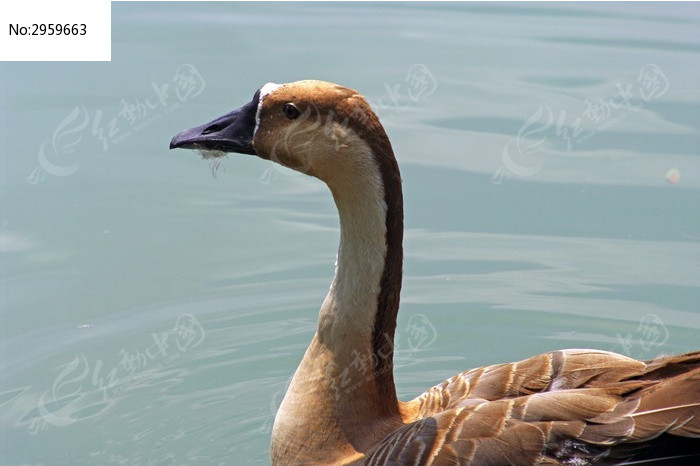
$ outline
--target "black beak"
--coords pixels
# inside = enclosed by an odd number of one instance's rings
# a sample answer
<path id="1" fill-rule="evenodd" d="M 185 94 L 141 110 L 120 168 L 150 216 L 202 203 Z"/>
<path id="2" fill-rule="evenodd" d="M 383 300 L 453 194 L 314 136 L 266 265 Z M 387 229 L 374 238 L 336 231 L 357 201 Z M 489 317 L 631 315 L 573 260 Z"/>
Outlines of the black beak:
<path id="1" fill-rule="evenodd" d="M 256 114 L 258 106 L 259 96 L 259 90 L 250 102 L 243 106 L 204 125 L 185 130 L 177 134 L 170 142 L 170 148 L 201 149 L 257 155 L 252 144 L 256 123 Z"/>

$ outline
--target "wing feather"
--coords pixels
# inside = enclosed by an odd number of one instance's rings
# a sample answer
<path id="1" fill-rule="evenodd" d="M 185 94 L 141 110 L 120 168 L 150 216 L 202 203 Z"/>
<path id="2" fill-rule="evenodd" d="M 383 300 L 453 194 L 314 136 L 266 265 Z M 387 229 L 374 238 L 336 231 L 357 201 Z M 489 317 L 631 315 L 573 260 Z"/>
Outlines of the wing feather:
<path id="1" fill-rule="evenodd" d="M 494 365 L 463 372 L 430 389 L 407 404 L 415 414 L 403 427 L 386 438 L 367 454 L 365 464 L 476 465 L 511 465 L 618 464 L 664 433 L 688 437 L 700 437 L 700 352 L 642 362 L 614 353 L 591 350 L 564 350 L 539 355 L 515 363 Z"/>

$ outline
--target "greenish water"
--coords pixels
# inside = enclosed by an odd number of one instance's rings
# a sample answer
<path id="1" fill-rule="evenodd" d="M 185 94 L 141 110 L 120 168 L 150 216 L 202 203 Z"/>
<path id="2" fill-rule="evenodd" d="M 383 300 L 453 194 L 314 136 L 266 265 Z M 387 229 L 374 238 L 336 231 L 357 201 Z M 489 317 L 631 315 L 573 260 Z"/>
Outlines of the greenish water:
<path id="1" fill-rule="evenodd" d="M 193 153 L 167 150 L 170 138 L 181 129 L 200 124 L 246 102 L 260 84 L 310 78 L 334 81 L 360 90 L 373 103 L 386 128 L 402 168 L 406 207 L 405 278 L 398 328 L 396 381 L 405 400 L 459 371 L 563 347 L 592 347 L 642 358 L 700 348 L 700 9 L 697 4 L 330 4 L 114 3 L 112 7 L 112 63 L 1 63 L 0 164 L 0 465 L 173 465 L 266 463 L 271 423 L 285 387 L 314 331 L 316 313 L 330 283 L 339 232 L 332 198 L 321 183 L 249 156 L 230 156 L 215 170 Z"/>

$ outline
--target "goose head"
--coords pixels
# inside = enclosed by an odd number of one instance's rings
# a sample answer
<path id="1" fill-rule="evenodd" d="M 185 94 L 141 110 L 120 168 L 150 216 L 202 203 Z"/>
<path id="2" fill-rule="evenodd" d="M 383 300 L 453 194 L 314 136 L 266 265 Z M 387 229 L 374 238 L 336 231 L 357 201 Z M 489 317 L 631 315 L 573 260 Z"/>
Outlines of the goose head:
<path id="1" fill-rule="evenodd" d="M 305 80 L 280 85 L 272 83 L 265 84 L 255 92 L 251 101 L 241 107 L 206 124 L 182 131 L 171 140 L 170 147 L 213 151 L 217 154 L 236 153 L 255 155 L 263 159 L 270 160 L 292 169 L 321 179 L 331 186 L 338 176 L 355 177 L 370 165 L 368 153 L 391 151 L 387 137 L 376 116 L 363 96 L 351 89 L 332 83 L 313 80 Z"/>

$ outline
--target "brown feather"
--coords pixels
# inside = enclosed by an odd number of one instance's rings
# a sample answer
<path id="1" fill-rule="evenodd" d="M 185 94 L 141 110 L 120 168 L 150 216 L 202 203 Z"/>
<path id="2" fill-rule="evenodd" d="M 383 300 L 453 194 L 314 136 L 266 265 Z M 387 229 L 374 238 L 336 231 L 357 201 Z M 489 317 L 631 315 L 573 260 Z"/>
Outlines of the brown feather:
<path id="1" fill-rule="evenodd" d="M 632 456 L 648 445 L 658 445 L 647 459 L 669 454 L 661 444 L 670 438 L 674 449 L 682 441 L 695 441 L 695 452 L 700 451 L 700 352 L 664 357 L 645 362 L 605 351 L 570 349 L 541 354 L 518 362 L 494 365 L 463 372 L 432 388 L 406 404 L 397 400 L 393 376 L 393 348 L 402 277 L 403 206 L 400 171 L 386 132 L 364 97 L 351 89 L 320 81 L 302 81 L 277 87 L 259 102 L 253 145 L 255 154 L 327 181 L 337 202 L 342 198 L 341 226 L 357 213 L 366 209 L 363 222 L 380 224 L 383 238 L 375 234 L 381 229 L 357 228 L 348 240 L 361 250 L 366 242 L 383 252 L 361 266 L 346 284 L 354 299 L 376 289 L 363 316 L 349 298 L 329 294 L 328 309 L 324 306 L 318 332 L 290 386 L 275 423 L 271 456 L 276 464 L 330 462 L 387 464 L 560 465 L 615 464 Z M 351 351 L 366 355 L 373 363 L 369 371 L 353 368 L 356 384 L 337 394 L 337 384 L 345 384 Z M 317 117 L 292 124 L 282 110 L 291 102 L 304 115 Z M 350 325 L 348 309 L 354 310 L 353 318 L 366 317 L 359 326 Z M 289 136 L 302 140 L 303 144 L 277 144 Z M 373 276 L 377 283 L 364 283 L 356 277 Z M 356 196 L 359 189 L 370 191 L 371 197 Z M 353 202 L 355 198 L 382 202 Z M 333 191 L 333 180 L 342 182 Z"/>
<path id="2" fill-rule="evenodd" d="M 401 464 L 415 457 L 417 445 L 421 445 L 419 464 L 529 465 L 584 464 L 617 464 L 634 455 L 655 438 L 665 433 L 691 437 L 700 437 L 700 356 L 696 353 L 640 362 L 618 354 L 589 350 L 567 350 L 540 355 L 515 363 L 490 366 L 461 373 L 430 389 L 410 403 L 417 405 L 415 420 L 381 442 L 381 447 L 367 454 L 367 464 Z"/>

